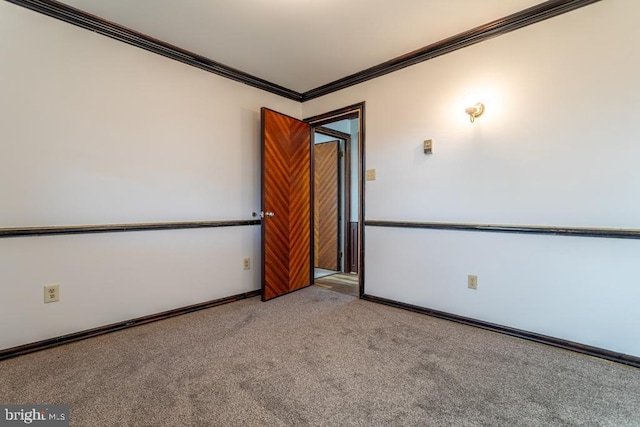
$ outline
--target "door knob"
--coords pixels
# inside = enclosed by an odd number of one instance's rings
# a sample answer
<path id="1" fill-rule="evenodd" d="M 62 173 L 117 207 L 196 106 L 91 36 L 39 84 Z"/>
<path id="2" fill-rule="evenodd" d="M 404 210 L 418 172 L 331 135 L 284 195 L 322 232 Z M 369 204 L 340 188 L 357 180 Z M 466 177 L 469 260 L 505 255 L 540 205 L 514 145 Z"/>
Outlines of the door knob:
<path id="1" fill-rule="evenodd" d="M 266 217 L 270 217 L 269 218 L 274 216 L 275 214 L 272 212 L 267 211 L 267 212 L 264 213 L 265 218 Z"/>

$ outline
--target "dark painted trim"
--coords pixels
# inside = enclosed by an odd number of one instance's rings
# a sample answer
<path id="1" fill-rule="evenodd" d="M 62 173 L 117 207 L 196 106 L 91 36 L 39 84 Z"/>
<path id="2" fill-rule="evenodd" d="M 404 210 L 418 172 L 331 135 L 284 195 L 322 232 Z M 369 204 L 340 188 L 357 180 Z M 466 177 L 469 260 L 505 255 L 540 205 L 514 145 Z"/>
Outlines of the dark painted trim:
<path id="1" fill-rule="evenodd" d="M 142 231 L 172 230 L 181 229 L 208 228 L 260 225 L 261 221 L 257 220 L 230 220 L 228 221 L 215 221 L 181 222 L 147 223 L 92 225 L 67 226 L 28 227 L 24 228 L 0 228 L 0 238 L 42 236 L 57 235 L 80 234 L 108 233 Z"/>
<path id="2" fill-rule="evenodd" d="M 332 122 L 347 119 L 359 118 L 359 136 L 358 147 L 359 171 L 358 179 L 359 201 L 358 225 L 359 269 L 358 273 L 359 283 L 359 294 L 361 298 L 365 291 L 364 249 L 365 228 L 364 230 L 365 206 L 365 190 L 364 179 L 366 168 L 365 133 L 366 124 L 365 115 L 365 101 L 319 115 L 316 115 L 303 120 L 308 123 L 313 127 L 319 127 Z"/>
<path id="3" fill-rule="evenodd" d="M 351 240 L 350 229 L 351 207 L 350 199 L 351 191 L 351 135 L 346 133 L 334 130 L 323 126 L 314 127 L 315 132 L 343 140 L 344 142 L 344 185 L 345 201 L 344 206 L 343 231 L 344 235 L 343 239 L 344 247 L 342 263 L 343 267 L 342 271 L 350 272 L 351 258 L 355 255 L 351 253 Z"/>
<path id="4" fill-rule="evenodd" d="M 350 256 L 349 260 L 349 264 L 346 271 L 350 273 L 359 273 L 358 269 L 359 267 L 357 260 L 355 256 L 351 256 L 351 254 L 357 254 L 358 252 L 357 242 L 359 241 L 358 235 L 359 229 L 359 222 L 349 222 L 349 234 L 350 236 L 349 243 L 351 246 L 349 249 Z"/>
<path id="5" fill-rule="evenodd" d="M 108 325 L 62 336 L 33 343 L 10 348 L 0 351 L 0 360 L 3 360 L 74 342 L 101 335 L 165 319 L 237 301 L 258 296 L 260 295 L 260 291 L 257 290 L 192 305 L 159 313 L 141 317 Z"/>
<path id="6" fill-rule="evenodd" d="M 302 102 L 310 100 L 390 73 L 404 68 L 490 39 L 524 27 L 574 10 L 602 0 L 550 0 L 521 11 L 442 40 L 406 54 L 311 90 L 302 93 Z"/>
<path id="7" fill-rule="evenodd" d="M 329 123 L 347 119 L 354 119 L 360 117 L 360 110 L 364 108 L 365 101 L 354 104 L 335 110 L 303 119 L 303 121 L 310 123 L 314 127 L 321 127 Z"/>
<path id="8" fill-rule="evenodd" d="M 343 194 L 343 185 L 346 185 L 346 178 L 345 171 L 341 166 L 341 159 L 345 159 L 346 151 L 346 140 L 336 140 L 336 169 L 337 175 L 336 179 L 337 193 L 337 227 L 336 231 L 337 241 L 337 251 L 336 255 L 338 271 L 344 271 L 344 263 L 345 241 L 346 235 L 344 234 L 345 226 L 345 208 L 344 204 L 349 204 L 347 198 L 347 193 Z"/>
<path id="9" fill-rule="evenodd" d="M 508 327 L 461 316 L 440 311 L 383 298 L 365 294 L 360 297 L 363 299 L 372 302 L 407 310 L 418 313 L 463 324 L 528 340 L 600 358 L 638 368 L 640 368 L 640 358 L 633 356 L 587 345 L 539 334 Z"/>
<path id="10" fill-rule="evenodd" d="M 591 4 L 602 0 L 550 0 L 505 17 L 442 40 L 414 51 L 308 91 L 301 93 L 284 87 L 194 53 L 109 21 L 54 0 L 6 0 L 6 1 L 71 24 L 201 69 L 296 101 L 303 102 L 373 79 L 404 68 L 454 51 Z"/>
<path id="11" fill-rule="evenodd" d="M 319 127 L 315 127 L 314 130 L 317 133 L 336 138 L 345 140 L 349 139 L 350 140 L 351 139 L 351 135 L 346 133 L 331 129 L 326 127 L 321 126 Z"/>
<path id="12" fill-rule="evenodd" d="M 297 101 L 302 101 L 302 94 L 236 69 L 202 56 L 109 21 L 54 0 L 5 0 L 12 3 L 74 25 L 166 57 L 239 82 Z"/>
<path id="13" fill-rule="evenodd" d="M 487 224 L 446 223 L 428 222 L 386 221 L 366 220 L 365 226 L 421 229 L 451 230 L 464 231 L 493 232 L 502 233 L 535 234 L 586 237 L 613 238 L 636 239 L 640 239 L 640 229 L 586 228 L 588 227 L 566 227 L 544 226 L 505 225 Z"/>
<path id="14" fill-rule="evenodd" d="M 358 183 L 360 194 L 359 205 L 358 228 L 359 250 L 359 263 L 358 274 L 360 287 L 359 292 L 360 299 L 365 293 L 365 243 L 365 197 L 366 187 L 365 183 L 366 169 L 366 155 L 365 132 L 366 127 L 365 112 L 365 102 L 363 101 L 359 106 L 360 111 L 359 122 L 359 131 L 358 152 L 360 169 Z"/>
<path id="15" fill-rule="evenodd" d="M 310 191 L 309 195 L 310 209 L 310 221 L 309 225 L 310 237 L 309 244 L 310 242 L 309 273 L 309 286 L 312 286 L 315 282 L 315 235 L 314 231 L 315 223 L 315 137 L 313 127 L 307 123 L 303 122 L 307 125 L 309 134 L 309 159 L 310 163 L 309 180 Z"/>

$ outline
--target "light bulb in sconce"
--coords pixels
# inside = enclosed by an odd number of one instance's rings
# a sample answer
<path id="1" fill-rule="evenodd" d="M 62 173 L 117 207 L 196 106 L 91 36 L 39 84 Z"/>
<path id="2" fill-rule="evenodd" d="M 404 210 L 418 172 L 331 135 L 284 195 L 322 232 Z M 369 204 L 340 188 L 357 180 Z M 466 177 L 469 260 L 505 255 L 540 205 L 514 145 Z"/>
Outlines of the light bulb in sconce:
<path id="1" fill-rule="evenodd" d="M 472 92 L 468 92 L 461 100 L 460 107 L 464 108 L 465 113 L 468 114 L 472 124 L 476 118 L 482 115 L 485 109 L 485 105 L 480 101 L 486 99 L 486 94 L 483 92 L 474 91 Z"/>
<path id="2" fill-rule="evenodd" d="M 481 116 L 484 113 L 485 107 L 483 103 L 478 102 L 474 105 L 466 108 L 465 110 L 466 114 L 468 114 L 470 118 L 470 122 L 473 123 L 477 117 Z"/>

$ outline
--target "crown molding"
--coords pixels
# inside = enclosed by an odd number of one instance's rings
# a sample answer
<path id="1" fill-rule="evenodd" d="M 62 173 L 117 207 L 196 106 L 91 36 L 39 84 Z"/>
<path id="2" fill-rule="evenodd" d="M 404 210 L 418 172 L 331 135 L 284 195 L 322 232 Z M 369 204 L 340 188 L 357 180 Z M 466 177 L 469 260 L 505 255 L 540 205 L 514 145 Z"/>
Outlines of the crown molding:
<path id="1" fill-rule="evenodd" d="M 300 93 L 278 85 L 181 48 L 109 21 L 54 0 L 5 0 L 12 3 L 74 25 L 169 58 L 204 70 L 235 81 L 239 82 L 297 101 L 301 101 L 303 97 Z"/>
<path id="2" fill-rule="evenodd" d="M 421 48 L 364 70 L 302 93 L 286 88 L 197 54 L 130 29 L 54 0 L 6 0 L 6 1 L 123 42 L 218 75 L 239 82 L 300 102 L 311 100 L 428 60 L 498 36 L 603 0 L 550 0 Z"/>
<path id="3" fill-rule="evenodd" d="M 326 95 L 393 72 L 412 65 L 473 45 L 510 32 L 600 1 L 602 0 L 550 0 L 534 6 L 437 42 L 335 81 L 302 93 L 302 102 Z"/>

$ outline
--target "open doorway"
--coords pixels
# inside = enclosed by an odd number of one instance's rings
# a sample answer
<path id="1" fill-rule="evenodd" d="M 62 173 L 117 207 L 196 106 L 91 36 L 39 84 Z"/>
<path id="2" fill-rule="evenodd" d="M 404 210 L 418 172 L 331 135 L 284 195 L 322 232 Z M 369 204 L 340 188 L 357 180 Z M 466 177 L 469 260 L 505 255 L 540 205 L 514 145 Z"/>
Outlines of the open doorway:
<path id="1" fill-rule="evenodd" d="M 360 297 L 364 292 L 363 263 L 363 182 L 364 158 L 364 102 L 345 108 L 309 118 L 304 120 L 311 125 L 314 142 L 314 266 L 315 284 L 338 292 Z"/>
<path id="2" fill-rule="evenodd" d="M 344 156 L 346 139 L 334 139 L 333 136 L 316 130 L 314 137 L 314 273 L 315 279 L 345 271 L 344 258 L 345 237 L 344 224 L 346 218 L 344 210 L 349 205 L 345 203 L 344 195 L 349 193 L 344 189 L 346 180 Z"/>

